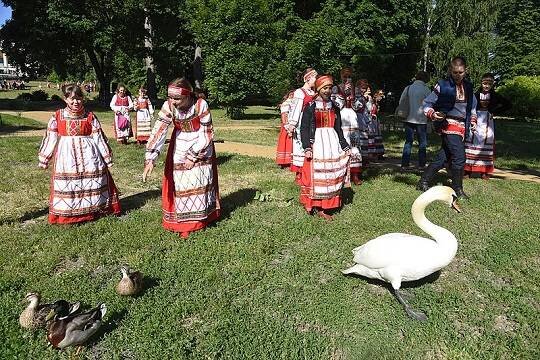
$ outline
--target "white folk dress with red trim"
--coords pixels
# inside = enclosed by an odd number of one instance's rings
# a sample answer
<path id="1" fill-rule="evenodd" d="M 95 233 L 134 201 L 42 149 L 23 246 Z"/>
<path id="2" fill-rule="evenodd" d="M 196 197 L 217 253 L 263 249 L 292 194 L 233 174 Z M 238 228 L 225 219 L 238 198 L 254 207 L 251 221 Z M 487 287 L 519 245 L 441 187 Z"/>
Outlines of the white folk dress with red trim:
<path id="1" fill-rule="evenodd" d="M 281 122 L 280 132 L 278 138 L 276 153 L 276 164 L 283 166 L 287 166 L 291 165 L 292 159 L 293 139 L 288 134 L 284 127 L 288 122 L 288 118 L 290 107 L 292 101 L 292 97 L 285 100 L 280 104 Z"/>
<path id="2" fill-rule="evenodd" d="M 316 95 L 314 91 L 310 89 L 298 88 L 300 89 L 295 90 L 290 106 L 288 118 L 288 124 L 294 127 L 295 131 L 293 136 L 293 140 L 292 163 L 289 169 L 293 172 L 300 172 L 304 162 L 304 149 L 303 149 L 300 137 L 300 125 L 304 109 L 312 100 L 315 95 Z"/>
<path id="3" fill-rule="evenodd" d="M 336 120 L 336 116 L 332 102 L 316 98 L 314 107 L 315 133 L 314 141 L 311 145 L 313 155 L 312 159 L 305 159 L 302 171 L 300 201 L 309 213 L 313 208 L 328 209 L 333 209 L 341 206 L 341 191 L 345 183 L 349 159 L 345 152 L 348 148 L 342 149 L 337 132 L 334 128 Z"/>
<path id="4" fill-rule="evenodd" d="M 360 144 L 361 137 L 360 128 L 356 111 L 353 108 L 355 96 L 353 91 L 347 96 L 344 90 L 344 84 L 342 84 L 333 88 L 333 102 L 340 108 L 341 122 L 341 127 L 345 138 L 351 147 L 351 155 L 349 163 L 349 170 L 351 175 L 360 175 L 362 172 L 362 166 L 361 143 Z"/>
<path id="5" fill-rule="evenodd" d="M 129 111 L 133 109 L 133 102 L 129 96 L 125 96 L 122 98 L 115 94 L 112 99 L 110 103 L 110 108 L 115 112 L 114 119 L 113 128 L 115 137 L 118 142 L 121 142 L 133 136 L 132 126 Z M 118 118 L 120 113 L 128 119 L 128 127 L 120 129 Z"/>
<path id="6" fill-rule="evenodd" d="M 490 93 L 481 92 L 479 95 L 480 99 L 477 111 L 477 124 L 476 131 L 472 134 L 472 138 L 465 142 L 466 161 L 464 170 L 470 172 L 474 172 L 490 174 L 494 172 L 494 150 L 495 146 L 494 125 L 493 115 L 488 110 L 490 98 Z"/>
<path id="7" fill-rule="evenodd" d="M 46 169 L 53 158 L 53 168 L 50 187 L 49 210 L 49 223 L 58 223 L 62 224 L 89 221 L 109 213 L 120 214 L 120 207 L 118 193 L 108 168 L 112 165 L 112 153 L 98 119 L 91 113 L 86 113 L 79 116 L 73 116 L 65 109 L 56 112 L 49 121 L 47 130 L 39 151 L 39 166 Z"/>
<path id="8" fill-rule="evenodd" d="M 166 101 L 163 105 L 146 146 L 146 161 L 155 161 L 165 143 L 168 127 L 174 126 L 167 154 L 163 179 L 162 196 L 163 222 L 164 228 L 175 232 L 190 232 L 204 228 L 209 224 L 219 218 L 221 208 L 218 183 L 217 163 L 214 149 L 212 120 L 208 105 L 204 99 L 198 99 L 196 103 L 186 111 L 180 111 Z M 195 162 L 192 169 L 186 169 L 184 165 L 186 158 Z"/>
<path id="9" fill-rule="evenodd" d="M 365 98 L 362 94 L 359 88 L 355 88 L 355 100 L 353 104 L 353 109 L 355 110 L 357 117 L 357 122 L 359 129 L 359 148 L 362 158 L 362 165 L 365 169 L 369 161 L 369 140 L 368 129 L 371 118 L 370 114 L 371 112 L 371 102 L 367 102 Z"/>
<path id="10" fill-rule="evenodd" d="M 135 134 L 136 140 L 140 142 L 144 142 L 148 140 L 150 136 L 152 129 L 152 118 L 154 111 L 154 109 L 148 97 L 143 97 L 139 96 L 136 100 L 136 111 Z"/>

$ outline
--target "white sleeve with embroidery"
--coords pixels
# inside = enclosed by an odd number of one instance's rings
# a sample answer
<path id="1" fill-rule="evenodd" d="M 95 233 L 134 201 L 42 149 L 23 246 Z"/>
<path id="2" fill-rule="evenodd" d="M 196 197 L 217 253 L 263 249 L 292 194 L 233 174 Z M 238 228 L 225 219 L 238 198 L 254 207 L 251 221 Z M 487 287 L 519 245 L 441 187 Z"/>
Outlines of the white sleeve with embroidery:
<path id="1" fill-rule="evenodd" d="M 204 151 L 211 143 L 213 139 L 213 130 L 211 114 L 210 113 L 207 102 L 203 100 L 199 100 L 200 102 L 199 111 L 199 115 L 204 114 L 200 118 L 200 127 L 198 131 L 198 136 L 197 141 L 189 150 L 186 155 L 191 161 L 195 161 L 200 158 L 205 156 Z"/>
<path id="2" fill-rule="evenodd" d="M 433 91 L 423 100 L 423 109 L 424 113 L 428 119 L 433 119 L 433 115 L 435 111 L 433 107 L 436 102 L 437 102 L 438 98 L 438 94 L 440 93 L 440 89 L 439 84 L 436 84 Z"/>
<path id="3" fill-rule="evenodd" d="M 39 163 L 39 167 L 43 168 L 47 168 L 50 160 L 54 154 L 55 149 L 58 141 L 58 127 L 55 114 L 53 114 L 48 123 L 47 129 L 41 144 L 38 155 Z"/>
<path id="4" fill-rule="evenodd" d="M 158 115 L 158 119 L 156 120 L 151 134 L 146 146 L 145 161 L 150 161 L 154 162 L 159 155 L 164 144 L 166 139 L 168 129 L 172 122 L 172 114 L 166 100 L 163 105 Z"/>
<path id="5" fill-rule="evenodd" d="M 103 132 L 100 122 L 95 115 L 93 115 L 92 124 L 92 137 L 97 146 L 98 150 L 107 166 L 107 167 L 111 167 L 113 165 L 112 158 L 112 152 L 108 144 L 107 139 Z"/>
<path id="6" fill-rule="evenodd" d="M 115 94 L 112 99 L 110 103 L 110 107 L 112 111 L 116 112 L 120 112 L 122 108 L 122 106 L 116 106 L 115 104 L 117 99 L 117 95 Z"/>
<path id="7" fill-rule="evenodd" d="M 147 99 L 148 106 L 148 110 L 151 116 L 152 115 L 154 114 L 154 108 L 150 100 L 151 99 Z"/>
<path id="8" fill-rule="evenodd" d="M 298 127 L 301 121 L 301 116 L 303 112 L 304 94 L 300 89 L 300 91 L 296 90 L 294 96 L 291 101 L 288 119 L 288 125 L 295 128 Z"/>

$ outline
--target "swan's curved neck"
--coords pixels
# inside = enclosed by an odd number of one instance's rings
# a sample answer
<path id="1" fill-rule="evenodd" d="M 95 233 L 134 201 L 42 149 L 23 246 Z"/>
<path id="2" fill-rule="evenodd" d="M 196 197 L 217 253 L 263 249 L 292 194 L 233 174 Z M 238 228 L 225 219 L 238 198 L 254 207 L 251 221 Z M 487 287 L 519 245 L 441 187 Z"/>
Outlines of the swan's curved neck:
<path id="1" fill-rule="evenodd" d="M 425 208 L 432 202 L 439 199 L 435 199 L 424 196 L 420 196 L 413 204 L 411 211 L 413 219 L 417 226 L 432 237 L 438 244 L 442 254 L 445 258 L 448 257 L 450 261 L 455 255 L 457 251 L 457 239 L 451 232 L 444 228 L 430 222 L 425 216 Z"/>

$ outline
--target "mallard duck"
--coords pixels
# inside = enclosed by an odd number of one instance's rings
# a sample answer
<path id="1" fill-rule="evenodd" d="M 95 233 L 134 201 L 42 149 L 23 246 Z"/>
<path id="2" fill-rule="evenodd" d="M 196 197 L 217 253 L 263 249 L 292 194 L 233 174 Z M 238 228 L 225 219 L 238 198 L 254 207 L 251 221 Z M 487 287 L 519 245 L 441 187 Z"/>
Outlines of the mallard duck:
<path id="1" fill-rule="evenodd" d="M 142 290 L 143 284 L 143 278 L 142 274 L 138 271 L 132 272 L 130 270 L 127 266 L 122 266 L 121 269 L 122 274 L 122 278 L 119 282 L 116 288 L 116 292 L 120 295 L 125 296 L 129 296 L 134 295 L 138 293 Z"/>
<path id="2" fill-rule="evenodd" d="M 21 327 L 28 329 L 34 329 L 44 327 L 47 322 L 47 316 L 52 309 L 54 308 L 57 313 L 61 316 L 66 316 L 75 312 L 80 308 L 80 303 L 78 302 L 71 304 L 64 300 L 59 300 L 53 303 L 40 304 L 40 294 L 38 293 L 31 292 L 26 295 L 25 299 L 29 302 L 28 306 L 23 311 L 20 315 L 19 320 Z"/>
<path id="3" fill-rule="evenodd" d="M 99 303 L 97 307 L 86 312 L 78 314 L 72 314 L 67 316 L 61 317 L 57 313 L 52 314 L 53 320 L 48 330 L 47 339 L 52 346 L 57 349 L 63 349 L 70 346 L 79 346 L 84 344 L 94 335 L 101 325 L 103 317 L 107 309 L 105 304 Z"/>
<path id="4" fill-rule="evenodd" d="M 428 319 L 423 312 L 412 309 L 399 292 L 402 281 L 414 281 L 425 277 L 447 266 L 453 259 L 457 251 L 458 245 L 456 237 L 449 231 L 430 222 L 424 215 L 425 208 L 432 202 L 437 200 L 445 202 L 455 210 L 461 212 L 456 203 L 458 197 L 453 189 L 445 186 L 435 186 L 420 195 L 413 204 L 411 211 L 414 222 L 425 232 L 430 235 L 433 239 L 402 233 L 391 233 L 380 236 L 353 250 L 355 266 L 343 271 L 343 274 L 357 274 L 369 278 L 381 280 L 391 284 L 397 299 L 402 305 L 409 316 L 417 320 L 422 321 Z"/>

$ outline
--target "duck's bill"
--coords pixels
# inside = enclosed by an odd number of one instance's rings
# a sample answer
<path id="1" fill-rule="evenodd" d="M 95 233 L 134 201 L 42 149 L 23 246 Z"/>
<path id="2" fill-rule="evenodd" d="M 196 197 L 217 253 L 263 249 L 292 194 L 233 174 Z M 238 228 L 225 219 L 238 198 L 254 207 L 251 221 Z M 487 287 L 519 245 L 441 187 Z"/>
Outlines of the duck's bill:
<path id="1" fill-rule="evenodd" d="M 48 321 L 49 321 L 54 318 L 55 314 L 55 311 L 51 309 L 47 315 L 45 320 Z"/>
<path id="2" fill-rule="evenodd" d="M 455 198 L 452 202 L 452 206 L 451 204 L 452 209 L 454 209 L 457 213 L 461 213 L 462 211 L 461 209 L 457 203 L 457 198 Z"/>

